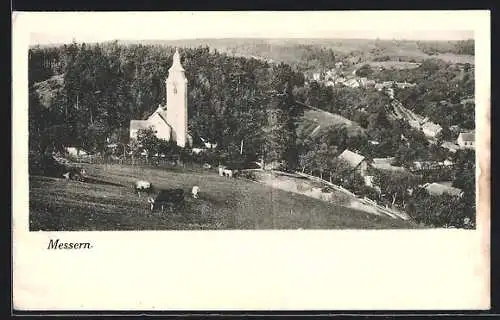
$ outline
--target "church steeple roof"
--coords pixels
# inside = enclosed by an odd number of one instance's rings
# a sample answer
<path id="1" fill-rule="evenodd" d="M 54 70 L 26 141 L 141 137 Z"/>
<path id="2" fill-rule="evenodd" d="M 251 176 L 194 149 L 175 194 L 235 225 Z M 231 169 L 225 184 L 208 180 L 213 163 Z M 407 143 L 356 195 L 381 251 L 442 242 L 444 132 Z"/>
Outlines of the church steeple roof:
<path id="1" fill-rule="evenodd" d="M 173 56 L 173 62 L 171 68 L 169 69 L 169 73 L 171 71 L 185 71 L 181 64 L 180 59 L 180 55 L 177 48 Z"/>

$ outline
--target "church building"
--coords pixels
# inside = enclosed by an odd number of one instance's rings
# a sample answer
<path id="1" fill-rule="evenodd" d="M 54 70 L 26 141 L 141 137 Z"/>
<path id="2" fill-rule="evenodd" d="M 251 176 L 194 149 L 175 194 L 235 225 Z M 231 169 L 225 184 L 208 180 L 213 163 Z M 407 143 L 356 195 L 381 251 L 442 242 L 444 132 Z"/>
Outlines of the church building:
<path id="1" fill-rule="evenodd" d="M 188 133 L 187 88 L 187 79 L 185 75 L 185 71 L 181 64 L 178 50 L 175 51 L 171 68 L 169 69 L 168 76 L 166 80 L 166 107 L 160 105 L 146 120 L 130 120 L 130 139 L 137 139 L 138 130 L 142 129 L 153 128 L 156 132 L 158 138 L 176 142 L 178 146 L 185 147 L 192 144 L 192 138 Z"/>

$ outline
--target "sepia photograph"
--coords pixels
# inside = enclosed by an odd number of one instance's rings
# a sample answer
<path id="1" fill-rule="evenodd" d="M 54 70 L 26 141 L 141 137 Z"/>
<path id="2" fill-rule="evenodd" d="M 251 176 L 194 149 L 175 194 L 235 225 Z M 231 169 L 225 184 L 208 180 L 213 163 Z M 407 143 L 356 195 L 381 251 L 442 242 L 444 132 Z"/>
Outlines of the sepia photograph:
<path id="1" fill-rule="evenodd" d="M 312 229 L 475 228 L 475 99 L 474 36 L 471 30 L 442 33 L 438 30 L 408 38 L 403 34 L 383 39 L 376 32 L 358 39 L 359 30 L 347 30 L 338 38 L 225 38 L 174 40 L 114 39 L 107 41 L 57 41 L 57 35 L 32 33 L 29 51 L 29 207 L 30 231 L 154 230 L 289 229 Z"/>
<path id="2" fill-rule="evenodd" d="M 490 55 L 489 12 L 485 11 L 350 11 L 100 12 L 13 12 L 13 35 L 13 175 L 13 268 L 14 308 L 20 310 L 464 310 L 486 310 L 489 306 Z"/>

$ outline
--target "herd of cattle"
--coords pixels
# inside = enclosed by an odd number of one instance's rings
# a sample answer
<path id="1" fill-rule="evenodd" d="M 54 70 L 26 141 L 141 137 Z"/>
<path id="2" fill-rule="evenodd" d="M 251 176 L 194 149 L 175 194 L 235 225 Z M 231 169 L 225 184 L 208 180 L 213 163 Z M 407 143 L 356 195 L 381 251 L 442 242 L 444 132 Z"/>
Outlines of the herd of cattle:
<path id="1" fill-rule="evenodd" d="M 151 211 L 159 210 L 163 212 L 167 209 L 170 211 L 184 207 L 184 199 L 185 197 L 184 190 L 179 188 L 163 189 L 156 191 L 151 182 L 144 180 L 137 180 L 133 187 L 139 198 L 141 198 L 141 193 L 145 193 L 149 196 L 147 200 L 150 206 Z M 84 182 L 87 177 L 86 169 L 80 168 L 69 168 L 62 176 L 69 180 L 74 180 Z M 233 177 L 237 171 L 223 166 L 218 166 L 219 176 L 226 177 Z M 192 198 L 196 199 L 200 198 L 198 194 L 200 190 L 199 186 L 194 185 L 191 190 L 191 194 Z"/>

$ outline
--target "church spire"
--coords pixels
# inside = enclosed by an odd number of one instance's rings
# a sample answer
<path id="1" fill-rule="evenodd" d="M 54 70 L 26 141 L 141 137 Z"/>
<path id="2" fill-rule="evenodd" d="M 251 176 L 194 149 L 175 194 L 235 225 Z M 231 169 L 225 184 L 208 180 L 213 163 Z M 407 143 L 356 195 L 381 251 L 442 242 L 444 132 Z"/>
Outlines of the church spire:
<path id="1" fill-rule="evenodd" d="M 174 70 L 177 71 L 184 71 L 184 70 L 181 64 L 180 59 L 180 55 L 177 48 L 173 56 L 173 62 L 171 67 L 169 70 L 169 72 Z"/>

